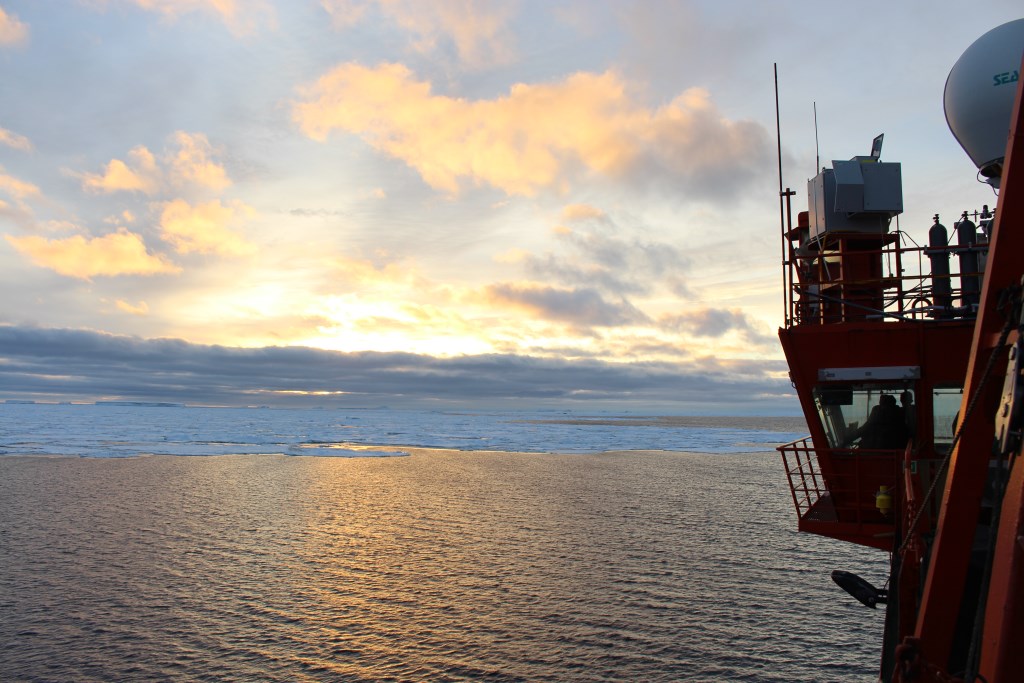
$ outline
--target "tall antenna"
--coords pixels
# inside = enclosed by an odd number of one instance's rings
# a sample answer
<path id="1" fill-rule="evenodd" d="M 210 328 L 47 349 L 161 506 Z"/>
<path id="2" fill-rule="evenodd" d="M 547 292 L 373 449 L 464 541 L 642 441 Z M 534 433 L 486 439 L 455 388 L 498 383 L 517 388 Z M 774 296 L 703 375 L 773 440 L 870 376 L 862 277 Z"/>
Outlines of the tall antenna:
<path id="1" fill-rule="evenodd" d="M 820 162 L 818 135 L 818 127 L 816 107 L 816 100 L 813 104 L 814 110 L 814 122 L 815 138 L 816 160 L 816 165 L 812 177 L 817 175 L 819 172 L 821 167 Z"/>
<path id="2" fill-rule="evenodd" d="M 787 280 L 787 267 L 792 268 L 792 264 L 786 259 L 787 228 L 791 228 L 791 214 L 788 210 L 790 198 L 793 193 L 790 189 L 783 190 L 781 139 L 781 130 L 779 100 L 778 75 L 777 62 L 773 66 L 774 71 L 778 161 L 779 183 L 780 218 L 781 239 L 780 243 L 782 262 L 782 285 L 784 294 L 783 301 L 783 319 L 787 327 L 789 326 L 790 296 Z M 790 219 L 790 225 L 787 226 L 787 214 Z"/>
<path id="3" fill-rule="evenodd" d="M 779 191 L 781 196 L 783 189 L 782 162 L 781 149 L 781 130 L 779 108 L 779 99 L 778 76 L 777 63 L 773 64 L 775 87 L 776 121 L 777 125 L 777 141 L 779 184 Z"/>

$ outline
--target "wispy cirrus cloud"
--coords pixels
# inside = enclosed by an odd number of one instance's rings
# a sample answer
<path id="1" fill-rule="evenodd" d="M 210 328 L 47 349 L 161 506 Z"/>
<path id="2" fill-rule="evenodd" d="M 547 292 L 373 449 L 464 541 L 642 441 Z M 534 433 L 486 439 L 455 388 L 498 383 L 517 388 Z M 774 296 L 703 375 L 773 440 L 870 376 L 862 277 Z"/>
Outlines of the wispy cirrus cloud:
<path id="1" fill-rule="evenodd" d="M 149 306 L 145 301 L 141 301 L 136 304 L 133 304 L 127 301 L 118 299 L 115 303 L 117 309 L 123 312 L 138 316 L 146 316 L 149 312 Z"/>
<path id="2" fill-rule="evenodd" d="M 472 0 L 435 0 L 428 2 L 413 0 L 321 0 L 321 5 L 329 13 L 336 28 L 344 29 L 377 15 L 413 36 L 411 46 L 419 52 L 432 53 L 447 45 L 453 47 L 460 61 L 465 64 L 478 66 L 509 62 L 514 52 L 512 34 L 507 25 L 516 11 L 515 3 Z"/>
<path id="3" fill-rule="evenodd" d="M 555 280 L 564 284 L 596 286 L 607 292 L 621 296 L 647 294 L 660 287 L 666 287 L 679 296 L 689 295 L 684 276 L 690 265 L 690 260 L 671 244 L 612 234 L 604 231 L 562 228 L 555 230 L 556 237 L 568 248 L 568 253 L 527 254 L 521 258 L 524 268 L 532 277 L 542 280 Z"/>
<path id="4" fill-rule="evenodd" d="M 0 169 L 0 191 L 20 200 L 29 197 L 36 197 L 42 195 L 39 187 L 31 183 L 19 179 L 3 172 L 2 166 Z"/>
<path id="5" fill-rule="evenodd" d="M 120 0 L 125 3 L 134 5 L 148 11 L 156 12 L 169 20 L 176 20 L 183 15 L 193 13 L 212 15 L 220 19 L 233 34 L 240 36 L 252 35 L 265 27 L 272 28 L 276 26 L 276 15 L 271 4 L 265 0 Z"/>
<path id="6" fill-rule="evenodd" d="M 487 297 L 494 303 L 524 309 L 543 319 L 563 322 L 582 327 L 612 327 L 648 323 L 649 319 L 645 314 L 626 300 L 609 301 L 597 290 L 590 288 L 562 288 L 530 283 L 500 283 L 487 286 L 485 292 Z"/>
<path id="7" fill-rule="evenodd" d="M 706 307 L 700 309 L 665 317 L 659 320 L 659 325 L 666 330 L 685 332 L 697 337 L 720 338 L 733 331 L 753 343 L 761 345 L 773 345 L 777 343 L 776 339 L 762 330 L 745 312 L 739 309 L 727 309 Z"/>
<path id="8" fill-rule="evenodd" d="M 561 214 L 562 220 L 569 222 L 574 222 L 588 220 L 603 220 L 607 218 L 606 212 L 596 207 L 585 204 L 571 204 L 563 207 Z"/>
<path id="9" fill-rule="evenodd" d="M 613 297 L 646 296 L 659 290 L 666 291 L 677 297 L 687 297 L 691 295 L 686 279 L 692 261 L 681 249 L 669 242 L 645 237 L 648 228 L 627 225 L 597 207 L 586 204 L 569 204 L 560 211 L 563 223 L 553 228 L 554 248 L 544 253 L 518 251 L 504 257 L 505 261 L 518 263 L 529 277 L 536 281 L 555 283 L 565 286 L 595 288 Z"/>
<path id="10" fill-rule="evenodd" d="M 5 235 L 6 240 L 17 250 L 31 259 L 36 265 L 53 270 L 61 275 L 87 280 L 97 276 L 140 275 L 154 275 L 180 272 L 180 268 L 162 256 L 149 253 L 140 235 L 122 229 L 100 237 L 89 237 L 78 235 L 55 239 L 49 239 L 34 235 L 18 237 Z"/>
<path id="11" fill-rule="evenodd" d="M 649 108 L 632 99 L 624 81 L 615 72 L 574 74 L 559 82 L 539 85 L 516 84 L 505 97 L 474 101 L 432 93 L 431 83 L 417 80 L 407 68 L 395 63 L 370 67 L 349 63 L 340 65 L 300 91 L 302 99 L 293 105 L 293 118 L 306 135 L 323 142 L 334 130 L 358 135 L 375 148 L 410 165 L 433 188 L 455 195 L 466 185 L 491 185 L 511 195 L 534 195 L 543 190 L 564 191 L 583 176 L 591 175 L 650 185 L 670 183 L 676 192 L 702 193 L 701 198 L 732 196 L 770 162 L 769 136 L 762 126 L 752 122 L 727 120 L 717 109 L 704 89 L 689 89 L 662 107 Z"/>
<path id="12" fill-rule="evenodd" d="M 33 147 L 31 142 L 27 137 L 13 132 L 4 128 L 0 128 L 0 144 L 11 148 L 23 151 L 31 151 Z"/>

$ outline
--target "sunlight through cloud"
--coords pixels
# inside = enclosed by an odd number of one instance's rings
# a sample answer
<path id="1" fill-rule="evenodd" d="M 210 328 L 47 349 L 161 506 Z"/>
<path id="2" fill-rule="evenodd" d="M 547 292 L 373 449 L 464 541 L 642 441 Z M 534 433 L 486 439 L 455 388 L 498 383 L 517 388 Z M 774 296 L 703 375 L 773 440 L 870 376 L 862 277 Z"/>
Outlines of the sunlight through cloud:
<path id="1" fill-rule="evenodd" d="M 172 244 L 177 252 L 183 254 L 191 253 L 237 255 L 253 253 L 256 247 L 247 243 L 231 226 L 243 222 L 255 214 L 255 210 L 238 201 L 224 206 L 219 200 L 193 206 L 180 198 L 163 205 L 160 219 L 161 237 Z"/>

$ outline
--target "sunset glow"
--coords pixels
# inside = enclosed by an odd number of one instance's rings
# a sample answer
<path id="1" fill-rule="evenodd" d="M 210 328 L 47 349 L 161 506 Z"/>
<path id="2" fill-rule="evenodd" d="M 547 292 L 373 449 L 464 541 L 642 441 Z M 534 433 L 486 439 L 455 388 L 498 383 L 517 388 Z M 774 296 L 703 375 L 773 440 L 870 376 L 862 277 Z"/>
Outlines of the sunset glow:
<path id="1" fill-rule="evenodd" d="M 934 41 L 935 35 L 975 35 L 1017 13 L 1009 2 L 972 9 L 950 4 L 903 22 L 913 11 L 894 7 L 883 52 L 831 44 L 827 63 L 808 58 L 806 23 L 876 30 L 871 11 L 797 3 L 771 9 L 752 2 L 575 3 L 372 0 L 122 0 L 46 3 L 0 0 L 0 58 L 5 63 L 5 109 L 0 115 L 0 270 L 6 295 L 0 307 L 0 360 L 39 348 L 38 336 L 96 334 L 89 348 L 175 342 L 183 352 L 277 349 L 333 350 L 341 368 L 346 354 L 409 354 L 426 369 L 439 359 L 499 358 L 512 369 L 522 362 L 545 363 L 552 381 L 589 363 L 630 376 L 705 378 L 707 389 L 777 397 L 788 393 L 774 331 L 781 321 L 773 62 L 781 69 L 784 181 L 797 189 L 795 211 L 803 207 L 802 189 L 817 161 L 863 154 L 873 137 L 885 130 L 887 159 L 903 162 L 907 209 L 901 227 L 926 230 L 933 212 L 951 214 L 992 201 L 946 128 L 940 104 L 943 80 L 965 41 Z M 63 387 L 13 378 L 8 384 L 18 397 L 60 399 Z M 810 114 L 813 101 L 822 117 L 818 150 Z M 83 376 L 74 395 L 88 397 L 91 378 Z M 581 387 L 564 386 L 565 397 L 580 396 Z"/>

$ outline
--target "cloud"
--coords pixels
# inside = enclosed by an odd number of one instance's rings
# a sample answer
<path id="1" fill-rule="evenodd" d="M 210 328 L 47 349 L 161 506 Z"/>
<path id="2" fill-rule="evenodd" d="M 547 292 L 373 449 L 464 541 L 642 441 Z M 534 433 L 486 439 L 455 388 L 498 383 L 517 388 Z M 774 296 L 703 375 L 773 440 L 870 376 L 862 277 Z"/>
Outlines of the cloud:
<path id="1" fill-rule="evenodd" d="M 221 191 L 231 184 L 224 167 L 210 160 L 215 151 L 204 134 L 191 134 L 179 131 L 172 137 L 177 149 L 168 153 L 169 172 L 173 182 L 179 185 L 194 185 L 216 191 Z"/>
<path id="2" fill-rule="evenodd" d="M 348 28 L 362 21 L 371 8 L 371 2 L 367 0 L 321 0 L 321 5 L 331 17 L 333 26 L 338 29 Z"/>
<path id="3" fill-rule="evenodd" d="M 61 239 L 47 239 L 37 236 L 16 237 L 4 235 L 8 242 L 17 250 L 28 257 L 38 266 L 51 269 L 62 275 L 88 280 L 94 276 L 149 275 L 181 272 L 179 268 L 162 256 L 149 254 L 140 236 L 123 229 L 102 237 L 86 237 L 79 235 Z"/>
<path id="4" fill-rule="evenodd" d="M 639 404 L 645 401 L 667 404 L 728 405 L 730 410 L 778 410 L 780 403 L 792 410 L 796 404 L 779 362 L 729 363 L 705 359 L 687 365 L 676 363 L 614 363 L 591 360 L 544 359 L 510 354 L 490 354 L 442 358 L 406 353 L 342 353 L 298 347 L 233 348 L 192 344 L 176 339 L 147 340 L 78 330 L 34 328 L 0 324 L 0 383 L 6 396 L 53 400 L 94 400 L 98 397 L 132 400 L 159 400 L 228 405 L 263 403 L 278 405 L 363 405 L 400 404 L 481 406 L 489 404 L 570 405 L 583 399 L 581 406 Z M 316 391 L 331 394 L 312 397 Z"/>
<path id="5" fill-rule="evenodd" d="M 527 310 L 545 319 L 566 322 L 580 326 L 594 326 L 609 327 L 642 324 L 649 322 L 647 316 L 625 300 L 614 302 L 607 301 L 594 288 L 566 289 L 533 284 L 501 283 L 486 287 L 486 296 L 494 303 L 504 304 Z"/>
<path id="6" fill-rule="evenodd" d="M 660 108 L 648 109 L 630 99 L 625 83 L 614 73 L 577 73 L 560 82 L 540 85 L 516 84 L 505 98 L 473 101 L 433 94 L 429 82 L 417 81 L 405 66 L 387 63 L 374 68 L 349 63 L 340 65 L 300 91 L 302 100 L 293 105 L 293 118 L 307 136 L 323 142 L 334 130 L 360 135 L 367 143 L 413 167 L 431 187 L 454 195 L 467 183 L 494 186 L 511 195 L 533 195 L 542 190 L 566 191 L 574 178 L 588 174 L 648 185 L 659 183 L 704 199 L 733 196 L 771 161 L 769 135 L 758 123 L 726 120 L 715 108 L 706 90 L 690 89 Z"/>
<path id="7" fill-rule="evenodd" d="M 2 168 L 0 168 L 0 190 L 16 198 L 21 199 L 32 196 L 38 196 L 41 194 L 38 187 L 30 183 L 18 179 L 2 172 Z"/>
<path id="8" fill-rule="evenodd" d="M 577 221 L 589 218 L 600 219 L 601 225 L 589 230 L 574 230 L 563 227 L 555 231 L 556 237 L 569 249 L 569 253 L 526 254 L 519 256 L 519 260 L 528 275 L 537 280 L 572 286 L 588 286 L 618 296 L 649 294 L 659 288 L 667 288 L 677 296 L 690 296 L 683 276 L 690 266 L 690 259 L 673 245 L 619 235 L 623 230 L 604 214 L 591 207 L 578 207 L 571 210 Z"/>
<path id="9" fill-rule="evenodd" d="M 561 212 L 561 216 L 563 220 L 570 222 L 590 220 L 601 220 L 607 217 L 604 211 L 598 208 L 589 205 L 581 204 L 571 204 L 565 206 Z"/>
<path id="10" fill-rule="evenodd" d="M 27 137 L 14 133 L 11 131 L 0 127 L 0 145 L 4 145 L 16 149 L 24 151 L 32 151 L 32 143 Z M 0 8 L 1 13 L 3 8 Z"/>
<path id="11" fill-rule="evenodd" d="M 29 33 L 28 25 L 20 21 L 17 16 L 8 13 L 0 6 L 0 46 L 5 47 L 14 47 L 22 45 L 28 41 Z"/>
<path id="12" fill-rule="evenodd" d="M 145 301 L 141 301 L 137 304 L 132 304 L 123 300 L 118 300 L 114 303 L 119 310 L 137 316 L 144 316 L 148 314 L 149 308 Z"/>
<path id="13" fill-rule="evenodd" d="M 275 14 L 272 7 L 264 0 L 124 0 L 148 11 L 156 12 L 169 19 L 175 20 L 181 16 L 193 12 L 217 15 L 233 34 L 241 36 L 254 34 L 263 26 L 274 27 L 276 23 Z"/>
<path id="14" fill-rule="evenodd" d="M 173 245 L 179 254 L 193 253 L 233 255 L 242 255 L 254 252 L 254 248 L 230 227 L 242 222 L 254 215 L 256 211 L 239 201 L 224 206 L 219 200 L 193 206 L 180 198 L 163 205 L 160 221 L 161 237 Z"/>
<path id="15" fill-rule="evenodd" d="M 773 345 L 777 342 L 775 338 L 761 331 L 742 310 L 713 308 L 709 307 L 672 316 L 667 316 L 659 321 L 662 328 L 674 331 L 683 331 L 698 337 L 720 338 L 731 332 L 736 332 L 751 342 L 760 345 Z"/>
<path id="16" fill-rule="evenodd" d="M 478 66 L 507 63 L 513 56 L 512 38 L 506 27 L 516 7 L 510 2 L 485 2 L 478 0 L 433 0 L 429 2 L 414 0 L 321 0 L 321 4 L 330 15 L 335 28 L 346 28 L 365 20 L 372 8 L 405 31 L 416 37 L 411 44 L 418 52 L 433 53 L 439 48 L 439 43 L 451 43 L 463 63 Z"/>
<path id="17" fill-rule="evenodd" d="M 11 224 L 30 230 L 37 227 L 37 221 L 30 208 L 25 203 L 20 201 L 13 205 L 1 199 L 0 200 L 0 218 L 4 219 Z"/>
<path id="18" fill-rule="evenodd" d="M 128 153 L 129 162 L 114 159 L 109 162 L 102 174 L 82 173 L 83 185 L 86 189 L 106 193 L 123 191 L 138 192 L 151 196 L 174 189 L 195 189 L 219 192 L 230 186 L 231 182 L 224 167 L 212 159 L 217 151 L 203 134 L 177 131 L 171 137 L 159 159 L 144 146 L 137 146 Z"/>
<path id="19" fill-rule="evenodd" d="M 159 190 L 161 179 L 154 155 L 143 146 L 139 146 L 128 152 L 132 165 L 118 159 L 110 160 L 103 174 L 83 174 L 82 178 L 85 189 L 100 192 L 109 193 L 122 191 L 141 192 L 147 195 L 153 195 Z"/>

